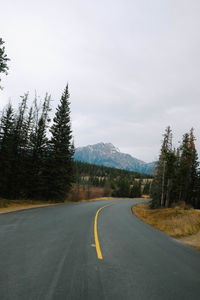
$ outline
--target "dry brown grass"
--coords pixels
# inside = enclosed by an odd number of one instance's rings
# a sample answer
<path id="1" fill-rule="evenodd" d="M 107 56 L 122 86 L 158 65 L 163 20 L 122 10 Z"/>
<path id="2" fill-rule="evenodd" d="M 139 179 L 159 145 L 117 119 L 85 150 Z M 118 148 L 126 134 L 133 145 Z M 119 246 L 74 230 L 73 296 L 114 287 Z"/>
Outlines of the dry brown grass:
<path id="1" fill-rule="evenodd" d="M 71 190 L 67 198 L 68 201 L 79 202 L 77 201 L 85 200 L 96 199 L 106 197 L 110 197 L 112 192 L 112 191 L 113 190 L 99 187 L 88 187 L 90 188 L 80 186 L 78 189 L 77 185 L 74 185 Z"/>
<path id="2" fill-rule="evenodd" d="M 93 202 L 98 201 L 109 200 L 116 199 L 113 197 L 103 197 L 99 198 L 95 198 L 86 200 L 82 200 L 79 202 Z"/>
<path id="3" fill-rule="evenodd" d="M 185 237 L 196 234 L 200 229 L 200 211 L 192 209 L 185 209 L 181 207 L 170 208 L 158 209 L 151 210 L 148 203 L 143 204 L 139 204 L 133 207 L 132 210 L 135 215 L 147 223 L 175 238 Z"/>
<path id="4" fill-rule="evenodd" d="M 144 194 L 140 197 L 146 199 L 150 199 L 150 197 L 151 196 L 147 195 Z"/>
<path id="5" fill-rule="evenodd" d="M 10 201 L 0 198 L 0 214 L 9 212 L 27 209 L 46 206 L 64 204 L 71 204 L 75 202 L 76 201 L 72 201 L 68 199 L 66 201 L 58 203 L 54 202 L 37 201 L 25 200 L 10 200 Z M 99 196 L 99 197 L 88 199 L 80 199 L 77 201 L 76 202 L 87 202 L 100 201 L 114 199 L 111 197 L 101 197 Z M 98 196 L 96 193 L 92 193 L 91 196 Z"/>
<path id="6" fill-rule="evenodd" d="M 41 207 L 46 206 L 60 204 L 58 203 L 44 202 L 40 201 L 22 200 L 15 200 L 9 201 L 1 198 L 0 201 L 0 214 L 2 213 L 6 213 L 8 212 L 22 210 L 37 207 Z"/>

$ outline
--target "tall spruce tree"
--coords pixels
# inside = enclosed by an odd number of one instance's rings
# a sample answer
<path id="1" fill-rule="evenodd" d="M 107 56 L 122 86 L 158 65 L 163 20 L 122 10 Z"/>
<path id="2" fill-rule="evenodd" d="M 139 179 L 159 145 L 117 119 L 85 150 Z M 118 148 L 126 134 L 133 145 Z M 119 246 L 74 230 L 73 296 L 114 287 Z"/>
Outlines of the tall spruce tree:
<path id="1" fill-rule="evenodd" d="M 170 127 L 168 126 L 165 131 L 160 153 L 159 160 L 157 164 L 155 177 L 152 186 L 152 198 L 151 207 L 154 208 L 161 206 L 162 207 L 166 205 L 167 189 L 167 185 L 169 185 L 168 181 L 170 172 L 168 171 L 170 168 L 172 152 L 172 132 Z"/>
<path id="2" fill-rule="evenodd" d="M 172 132 L 170 127 L 167 127 L 165 132 L 160 155 L 156 170 L 156 174 L 153 182 L 151 191 L 152 195 L 152 202 L 151 204 L 152 208 L 160 207 L 170 207 L 171 203 L 175 201 L 175 184 L 176 174 L 177 158 L 175 149 L 173 149 L 172 144 Z"/>
<path id="3" fill-rule="evenodd" d="M 181 144 L 180 150 L 181 156 L 180 154 L 179 176 L 179 180 L 178 184 L 179 190 L 179 201 L 183 201 L 194 206 L 198 205 L 197 204 L 198 190 L 199 181 L 198 168 L 199 164 L 198 161 L 198 157 L 195 145 L 195 140 L 193 127 L 190 131 L 190 133 L 186 133 L 183 137 L 182 146 Z"/>
<path id="4" fill-rule="evenodd" d="M 73 171 L 73 155 L 74 150 L 72 142 L 72 134 L 70 118 L 70 104 L 69 99 L 68 84 L 63 93 L 54 118 L 53 120 L 53 124 L 50 129 L 52 136 L 50 142 L 50 146 L 47 170 L 46 178 L 48 183 L 46 185 L 47 189 L 46 194 L 46 198 L 50 200 L 63 201 L 65 200 L 67 195 L 74 180 Z"/>
<path id="5" fill-rule="evenodd" d="M 140 198 L 142 194 L 141 187 L 141 180 L 137 181 L 139 182 L 135 181 L 134 182 L 131 188 L 130 193 L 130 198 L 138 198 L 136 197 Z"/>
<path id="6" fill-rule="evenodd" d="M 195 142 L 194 131 L 195 130 L 191 129 L 190 133 L 184 134 L 182 143 L 180 147 L 176 150 L 172 150 L 172 144 L 170 136 L 170 132 L 169 127 L 165 133 L 160 158 L 158 164 L 156 175 L 153 183 L 152 190 L 152 208 L 163 206 L 168 207 L 174 202 L 183 201 L 196 207 L 200 206 L 199 205 L 199 200 L 200 182 L 198 166 L 199 166 L 197 152 L 195 146 Z"/>
<path id="7" fill-rule="evenodd" d="M 179 193 L 178 200 L 188 202 L 189 196 L 189 189 L 191 178 L 191 167 L 192 155 L 190 147 L 190 137 L 188 133 L 185 133 L 183 137 L 182 144 L 180 147 L 180 153 L 181 153 L 180 157 L 179 176 Z"/>
<path id="8" fill-rule="evenodd" d="M 29 167 L 31 175 L 32 176 L 28 176 L 28 185 L 29 187 L 27 191 L 29 198 L 38 199 L 36 200 L 45 198 L 44 192 L 45 190 L 45 173 L 46 161 L 48 150 L 48 145 L 47 130 L 48 124 L 50 120 L 48 116 L 50 109 L 50 95 L 46 94 L 42 107 L 43 108 L 40 114 L 36 97 L 34 103 L 33 121 L 34 125 L 30 134 L 29 145 L 29 150 L 30 154 L 29 161 Z"/>
<path id="9" fill-rule="evenodd" d="M 12 197 L 12 192 L 11 185 L 13 173 L 13 162 L 15 158 L 14 151 L 13 153 L 14 135 L 14 127 L 15 123 L 14 112 L 12 107 L 10 103 L 3 113 L 1 118 L 0 131 L 0 196 L 4 198 L 11 199 Z"/>
<path id="10" fill-rule="evenodd" d="M 151 186 L 151 182 L 147 181 L 144 185 L 143 192 L 144 195 L 149 195 L 150 194 Z"/>
<path id="11" fill-rule="evenodd" d="M 190 131 L 190 142 L 189 142 L 191 154 L 191 175 L 189 192 L 190 196 L 189 200 L 194 207 L 198 207 L 198 196 L 199 178 L 199 169 L 198 171 L 199 166 L 197 150 L 196 151 L 195 142 L 194 131 L 193 127 Z"/>
<path id="12" fill-rule="evenodd" d="M 5 52 L 4 41 L 3 42 L 2 38 L 0 38 L 0 73 L 3 73 L 7 75 L 7 72 L 9 68 L 8 69 L 8 64 L 7 64 L 10 59 L 7 56 Z M 1 83 L 1 79 L 0 77 L 0 81 Z M 1 85 L 0 88 L 1 89 L 2 89 Z"/>
<path id="13" fill-rule="evenodd" d="M 18 111 L 15 117 L 15 123 L 13 141 L 14 139 L 13 148 L 15 159 L 13 160 L 13 164 L 12 169 L 13 167 L 12 179 L 10 183 L 11 184 L 12 196 L 13 199 L 21 198 L 25 198 L 24 180 L 26 180 L 26 166 L 25 168 L 28 142 L 27 137 L 27 118 L 26 113 L 27 109 L 28 93 L 25 94 L 25 95 L 21 97 L 21 101 L 19 105 Z"/>

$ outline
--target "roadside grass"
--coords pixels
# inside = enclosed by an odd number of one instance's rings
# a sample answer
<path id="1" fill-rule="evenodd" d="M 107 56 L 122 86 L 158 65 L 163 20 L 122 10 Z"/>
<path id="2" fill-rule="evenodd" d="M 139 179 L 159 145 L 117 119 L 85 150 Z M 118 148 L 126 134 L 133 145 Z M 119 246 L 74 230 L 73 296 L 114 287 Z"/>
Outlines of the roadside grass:
<path id="1" fill-rule="evenodd" d="M 190 236 L 196 234 L 200 229 L 200 211 L 191 208 L 189 209 L 185 209 L 182 207 L 177 206 L 173 208 L 153 209 L 153 210 L 149 208 L 149 203 L 144 203 L 142 204 L 138 204 L 132 207 L 132 211 L 136 216 L 150 225 L 162 231 L 175 238 L 181 238 Z M 200 248 L 200 240 L 199 245 L 196 246 Z"/>
<path id="2" fill-rule="evenodd" d="M 7 212 L 21 210 L 30 208 L 47 206 L 59 204 L 59 203 L 41 201 L 25 200 L 21 199 L 17 200 L 7 200 L 0 198 L 0 215 L 1 213 L 5 213 Z"/>
<path id="3" fill-rule="evenodd" d="M 32 208 L 49 206 L 53 205 L 68 204 L 84 202 L 91 202 L 107 200 L 113 199 L 115 198 L 109 197 L 98 197 L 100 198 L 96 198 L 76 201 L 65 200 L 64 202 L 50 202 L 44 201 L 24 200 L 8 200 L 0 198 L 0 214 L 14 211 L 22 210 Z"/>
<path id="4" fill-rule="evenodd" d="M 148 195 L 142 194 L 141 198 L 148 199 L 150 199 L 150 196 Z"/>
<path id="5" fill-rule="evenodd" d="M 93 202 L 98 201 L 109 200 L 116 199 L 113 197 L 99 197 L 101 198 L 96 198 L 85 200 L 81 200 L 78 202 Z"/>
<path id="6" fill-rule="evenodd" d="M 115 199 L 115 197 L 107 196 L 103 196 L 105 193 L 104 189 L 94 188 L 90 190 L 90 197 L 88 200 L 88 195 L 85 190 L 84 193 L 81 189 L 81 193 L 77 195 L 76 193 L 77 199 L 74 194 L 72 198 L 71 193 L 70 193 L 67 199 L 63 202 L 56 202 L 50 201 L 52 202 L 33 200 L 26 200 L 22 199 L 14 200 L 8 200 L 1 198 L 0 199 L 0 214 L 15 211 L 27 209 L 32 208 L 48 206 L 54 205 L 67 204 L 79 203 L 92 202 Z M 142 198 L 150 198 L 147 196 L 142 194 Z"/>

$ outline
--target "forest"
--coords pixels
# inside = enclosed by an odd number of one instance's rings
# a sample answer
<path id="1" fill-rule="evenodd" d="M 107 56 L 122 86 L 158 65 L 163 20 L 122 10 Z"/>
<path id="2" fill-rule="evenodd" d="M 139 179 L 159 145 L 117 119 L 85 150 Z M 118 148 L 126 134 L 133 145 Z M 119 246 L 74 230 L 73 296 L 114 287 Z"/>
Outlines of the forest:
<path id="1" fill-rule="evenodd" d="M 200 208 L 200 175 L 198 157 L 195 145 L 194 128 L 184 134 L 181 145 L 176 149 L 173 145 L 173 139 L 171 127 L 167 127 L 162 144 L 153 182 L 143 179 L 152 179 L 148 175 L 101 166 L 92 165 L 72 160 L 75 151 L 71 127 L 69 93 L 67 85 L 62 95 L 53 120 L 49 116 L 51 110 L 50 106 L 51 96 L 46 94 L 43 101 L 39 101 L 36 95 L 31 105 L 28 93 L 22 96 L 17 111 L 10 102 L 1 113 L 0 122 L 0 198 L 9 200 L 24 199 L 51 201 L 64 201 L 68 199 L 75 201 L 85 197 L 89 198 L 97 196 L 135 197 L 139 197 L 143 194 L 152 195 L 151 208 L 164 207 L 170 207 L 173 203 L 182 202 L 195 208 Z M 6 54 L 3 40 L 0 37 L 0 74 L 7 74 L 9 59 Z"/>
<path id="2" fill-rule="evenodd" d="M 15 111 L 11 103 L 6 106 L 2 113 L 0 121 L 0 197 L 4 199 L 30 199 L 50 201 L 64 201 L 74 179 L 73 174 L 73 146 L 70 119 L 69 98 L 68 87 L 67 85 L 61 97 L 61 99 L 50 127 L 49 125 L 51 121 L 49 117 L 51 97 L 47 94 L 42 102 L 35 97 L 32 105 L 28 107 L 28 93 L 22 97 L 17 111 Z"/>
<path id="3" fill-rule="evenodd" d="M 51 98 L 47 93 L 43 101 L 38 101 L 36 96 L 29 108 L 29 95 L 25 94 L 22 98 L 16 111 L 10 102 L 3 110 L 0 120 L 0 198 L 9 200 L 24 199 L 29 199 L 38 201 L 64 201 L 67 199 L 74 201 L 96 197 L 108 196 L 127 197 L 140 197 L 143 190 L 148 194 L 150 190 L 150 181 L 143 184 L 142 179 L 152 178 L 152 176 L 129 171 L 94 165 L 76 161 L 73 160 L 74 148 L 72 137 L 69 102 L 69 94 L 67 85 L 62 95 L 54 117 L 51 123 L 49 115 Z M 139 181 L 135 181 L 136 177 Z"/>
<path id="4" fill-rule="evenodd" d="M 83 193 L 82 198 L 92 198 L 96 196 L 102 196 L 106 197 L 110 196 L 117 197 L 141 197 L 142 194 L 149 195 L 150 191 L 151 184 L 153 176 L 136 172 L 119 169 L 108 167 L 85 163 L 84 162 L 74 161 L 75 179 L 75 183 L 72 190 L 74 193 L 73 199 L 79 199 Z"/>
<path id="5" fill-rule="evenodd" d="M 198 156 L 195 144 L 194 130 L 192 127 L 189 132 L 184 134 L 180 146 L 176 148 L 173 145 L 173 136 L 171 128 L 167 127 L 165 132 L 160 152 L 159 161 L 158 161 L 152 188 L 151 196 L 152 196 L 151 208 L 166 207 L 166 208 L 170 207 L 175 203 L 183 202 L 189 207 L 200 208 L 200 174 Z"/>
<path id="6" fill-rule="evenodd" d="M 147 178 L 152 178 L 152 176 L 124 170 L 94 165 L 77 161 L 73 161 L 74 147 L 72 140 L 72 134 L 70 124 L 69 95 L 67 86 L 63 94 L 55 116 L 53 120 L 53 124 L 49 126 L 50 120 L 49 116 L 50 108 L 50 96 L 46 95 L 43 101 L 39 103 L 36 97 L 31 107 L 28 107 L 29 96 L 27 94 L 22 97 L 17 111 L 15 111 L 10 103 L 4 108 L 0 121 L 0 197 L 3 199 L 24 199 L 52 201 L 63 201 L 67 199 L 67 195 L 72 201 L 77 201 L 83 198 L 90 198 L 96 196 L 109 196 L 113 195 L 127 197 L 131 196 L 141 196 L 142 179 Z M 147 195 L 149 192 L 150 183 L 145 183 L 145 188 Z M 139 183 L 133 181 L 135 178 L 140 179 Z"/>

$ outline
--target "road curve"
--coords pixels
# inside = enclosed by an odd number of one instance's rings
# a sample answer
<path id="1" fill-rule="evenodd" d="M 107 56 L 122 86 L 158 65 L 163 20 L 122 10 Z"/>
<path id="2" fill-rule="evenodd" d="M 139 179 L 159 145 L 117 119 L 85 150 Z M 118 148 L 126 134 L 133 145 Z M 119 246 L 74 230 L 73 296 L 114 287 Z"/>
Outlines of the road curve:
<path id="1" fill-rule="evenodd" d="M 200 298 L 200 252 L 173 239 L 144 223 L 132 214 L 131 209 L 132 205 L 142 201 L 135 199 L 118 199 L 112 200 L 37 208 L 29 210 L 0 215 L 0 300 L 7 300 L 80 300 L 90 299 L 95 300 L 134 300 L 191 300 Z M 99 211 L 97 222 L 98 238 L 103 259 L 98 259 L 95 245 L 94 232 L 94 222 L 96 214 L 100 207 L 113 203 Z"/>

